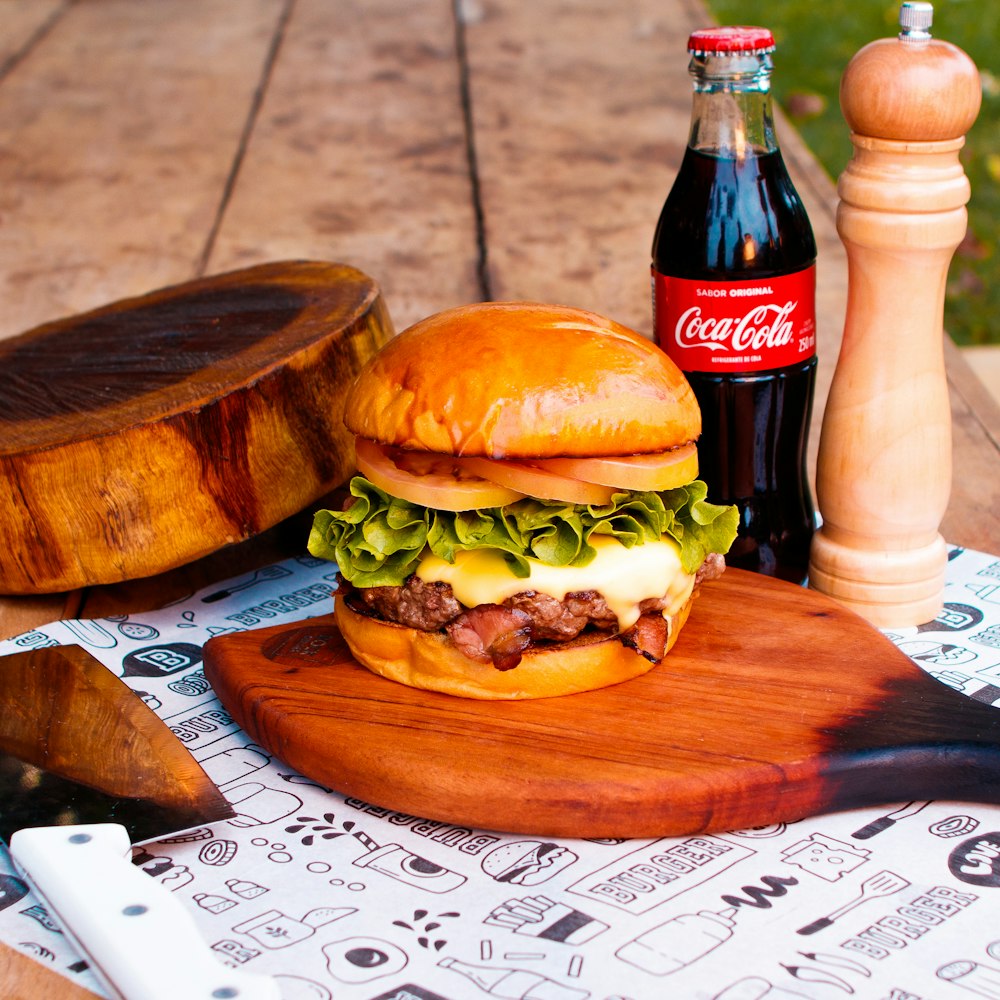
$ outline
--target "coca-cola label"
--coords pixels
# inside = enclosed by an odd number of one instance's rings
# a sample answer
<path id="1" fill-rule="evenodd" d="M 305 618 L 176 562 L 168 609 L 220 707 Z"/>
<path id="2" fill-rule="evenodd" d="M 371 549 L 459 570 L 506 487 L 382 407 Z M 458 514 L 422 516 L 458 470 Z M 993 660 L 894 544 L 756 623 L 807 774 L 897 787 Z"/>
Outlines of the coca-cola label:
<path id="1" fill-rule="evenodd" d="M 653 270 L 654 325 L 656 341 L 683 371 L 720 372 L 753 372 L 786 367 L 812 358 L 816 349 L 815 304 L 815 265 L 791 274 L 750 281 L 710 281 L 672 277 Z"/>

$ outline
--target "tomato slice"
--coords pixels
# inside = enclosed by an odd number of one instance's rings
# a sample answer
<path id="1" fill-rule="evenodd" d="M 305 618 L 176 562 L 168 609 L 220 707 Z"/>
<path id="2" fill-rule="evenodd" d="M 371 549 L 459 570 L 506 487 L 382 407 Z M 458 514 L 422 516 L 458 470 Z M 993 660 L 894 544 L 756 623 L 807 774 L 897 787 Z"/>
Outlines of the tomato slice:
<path id="1" fill-rule="evenodd" d="M 558 458 L 521 462 L 473 457 L 459 457 L 387 447 L 360 437 L 356 441 L 357 464 L 360 471 L 385 492 L 419 505 L 443 510 L 458 511 L 502 506 L 528 496 L 565 503 L 602 505 L 609 502 L 615 490 L 666 490 L 688 483 L 698 476 L 698 457 L 694 443 L 660 454 L 595 458 Z"/>
<path id="2" fill-rule="evenodd" d="M 463 462 L 450 456 L 429 453 L 407 452 L 397 449 L 387 449 L 368 439 L 356 438 L 357 467 L 372 483 L 393 496 L 423 506 L 442 510 L 459 511 L 502 506 L 523 498 L 524 494 L 513 489 L 482 478 L 463 467 Z"/>
<path id="3" fill-rule="evenodd" d="M 470 472 L 508 487 L 537 498 L 575 504 L 589 504 L 602 505 L 610 501 L 614 491 L 608 487 L 561 474 L 540 467 L 543 463 L 533 464 L 483 458 L 463 457 L 460 461 Z"/>
<path id="4" fill-rule="evenodd" d="M 695 480 L 698 474 L 698 457 L 694 442 L 673 450 L 657 454 L 595 458 L 560 458 L 540 460 L 535 463 L 538 467 L 559 475 L 608 486 L 641 491 L 653 491 L 671 489 Z"/>

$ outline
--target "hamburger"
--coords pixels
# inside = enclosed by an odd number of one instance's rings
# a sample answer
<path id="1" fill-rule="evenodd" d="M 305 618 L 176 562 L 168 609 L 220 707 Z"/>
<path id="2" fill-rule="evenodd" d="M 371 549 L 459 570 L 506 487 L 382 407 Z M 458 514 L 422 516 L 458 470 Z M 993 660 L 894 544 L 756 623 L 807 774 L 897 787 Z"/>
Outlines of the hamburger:
<path id="1" fill-rule="evenodd" d="M 526 302 L 502 302 L 457 307 L 422 320 L 389 341 L 359 373 L 346 395 L 344 421 L 355 437 L 358 475 L 351 480 L 345 509 L 316 511 L 308 545 L 311 554 L 338 563 L 335 620 L 354 657 L 367 668 L 399 683 L 465 697 L 505 699 L 550 697 L 598 688 L 639 676 L 661 661 L 676 641 L 701 583 L 720 574 L 737 528 L 737 510 L 708 503 L 706 485 L 697 479 L 700 412 L 692 390 L 676 365 L 647 339 L 607 318 L 580 309 Z"/>

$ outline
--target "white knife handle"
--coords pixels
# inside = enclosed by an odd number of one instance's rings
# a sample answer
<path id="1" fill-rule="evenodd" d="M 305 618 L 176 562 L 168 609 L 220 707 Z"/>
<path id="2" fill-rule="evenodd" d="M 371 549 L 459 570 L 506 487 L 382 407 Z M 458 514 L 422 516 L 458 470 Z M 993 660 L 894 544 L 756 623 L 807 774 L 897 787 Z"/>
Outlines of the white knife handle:
<path id="1" fill-rule="evenodd" d="M 27 878 L 38 891 L 68 937 L 86 957 L 95 975 L 114 997 L 133 1000 L 281 1000 L 275 980 L 224 966 L 203 940 L 191 915 L 169 891 L 131 863 L 128 832 L 117 823 L 23 829 L 11 835 L 10 853 Z"/>

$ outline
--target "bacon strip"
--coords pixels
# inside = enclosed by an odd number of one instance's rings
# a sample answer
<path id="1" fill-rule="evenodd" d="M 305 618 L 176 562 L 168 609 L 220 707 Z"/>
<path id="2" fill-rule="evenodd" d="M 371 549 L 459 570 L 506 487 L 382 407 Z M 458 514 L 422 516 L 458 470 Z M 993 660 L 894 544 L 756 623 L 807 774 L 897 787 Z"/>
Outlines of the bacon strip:
<path id="1" fill-rule="evenodd" d="M 485 604 L 466 611 L 445 626 L 449 635 L 465 656 L 480 662 L 491 663 L 497 669 L 503 671 L 516 667 L 531 641 L 531 618 L 520 610 L 493 604 Z"/>
<path id="2" fill-rule="evenodd" d="M 626 646 L 635 650 L 653 663 L 657 663 L 664 658 L 669 633 L 667 620 L 659 613 L 643 613 L 634 626 L 619 636 L 620 641 Z"/>

